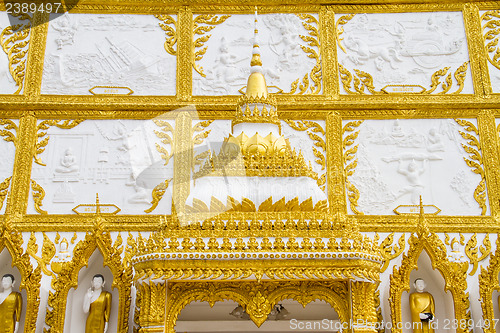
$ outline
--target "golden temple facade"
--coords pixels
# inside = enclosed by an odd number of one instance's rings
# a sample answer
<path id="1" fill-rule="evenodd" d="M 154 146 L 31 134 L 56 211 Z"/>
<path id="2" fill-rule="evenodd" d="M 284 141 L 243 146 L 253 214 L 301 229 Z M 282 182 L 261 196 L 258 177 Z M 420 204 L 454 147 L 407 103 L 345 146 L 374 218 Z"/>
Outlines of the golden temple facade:
<path id="1" fill-rule="evenodd" d="M 13 1 L 0 4 L 0 270 L 1 281 L 0 326 L 26 333 L 281 332 L 313 331 L 365 333 L 400 332 L 496 332 L 499 318 L 500 275 L 500 3 L 493 1 L 372 0 L 240 1 L 230 0 L 164 1 L 79 0 L 70 3 Z M 23 299 L 15 308 L 9 303 Z"/>

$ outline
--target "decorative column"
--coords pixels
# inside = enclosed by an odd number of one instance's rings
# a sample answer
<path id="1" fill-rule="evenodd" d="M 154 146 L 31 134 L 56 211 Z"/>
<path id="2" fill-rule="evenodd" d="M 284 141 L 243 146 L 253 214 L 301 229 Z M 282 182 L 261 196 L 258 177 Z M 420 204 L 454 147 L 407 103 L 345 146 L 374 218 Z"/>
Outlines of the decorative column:
<path id="1" fill-rule="evenodd" d="M 16 148 L 14 169 L 11 184 L 11 192 L 7 199 L 6 214 L 16 215 L 21 216 L 26 213 L 30 187 L 31 171 L 37 136 L 37 120 L 32 112 L 27 111 L 23 113 L 19 121 L 19 127 L 16 136 Z"/>
<path id="2" fill-rule="evenodd" d="M 187 101 L 191 99 L 192 93 L 192 70 L 193 48 L 194 46 L 192 41 L 193 33 L 193 16 L 191 10 L 187 6 L 181 8 L 178 13 L 178 20 L 177 25 L 178 29 L 177 52 L 177 72 L 176 87 L 178 100 Z"/>
<path id="3" fill-rule="evenodd" d="M 165 332 L 165 320 L 167 295 L 166 292 L 167 281 L 155 283 L 150 281 L 143 281 L 136 284 L 137 289 L 136 306 L 134 317 L 134 321 L 139 326 L 137 333 L 161 333 Z"/>
<path id="4" fill-rule="evenodd" d="M 322 62 L 322 67 L 324 90 L 324 95 L 330 99 L 338 99 L 339 93 L 339 87 L 337 59 L 336 31 L 335 18 L 333 10 L 331 6 L 322 6 L 319 14 L 320 28 L 321 53 L 323 61 Z"/>
<path id="5" fill-rule="evenodd" d="M 367 282 L 353 281 L 351 284 L 351 299 L 352 319 L 351 323 L 352 333 L 376 333 L 377 314 L 375 298 L 376 288 L 376 284 Z"/>
<path id="6" fill-rule="evenodd" d="M 173 193 L 173 212 L 175 210 L 181 224 L 183 224 L 184 219 L 182 218 L 184 214 L 185 203 L 190 191 L 191 167 L 193 158 L 192 129 L 192 118 L 189 110 L 184 111 L 180 111 L 176 118 L 174 140 L 174 162 Z M 195 112 L 194 108 L 191 112 Z"/>
<path id="7" fill-rule="evenodd" d="M 343 155 L 342 138 L 342 118 L 336 113 L 333 112 L 328 115 L 326 121 L 326 133 L 327 155 L 327 180 L 328 196 L 330 211 L 334 215 L 339 217 L 347 215 L 346 197 L 344 187 L 345 181 L 344 177 L 343 160 L 336 157 Z"/>

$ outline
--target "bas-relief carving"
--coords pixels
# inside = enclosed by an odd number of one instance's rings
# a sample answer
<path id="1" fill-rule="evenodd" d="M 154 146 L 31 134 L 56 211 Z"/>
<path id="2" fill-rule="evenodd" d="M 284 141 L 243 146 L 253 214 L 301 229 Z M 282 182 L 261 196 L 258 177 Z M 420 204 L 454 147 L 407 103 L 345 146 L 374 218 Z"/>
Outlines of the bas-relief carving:
<path id="1" fill-rule="evenodd" d="M 193 69 L 193 95 L 240 95 L 238 91 L 245 86 L 250 72 L 250 59 L 252 52 L 254 15 L 233 15 L 210 31 L 211 38 L 205 43 L 206 52 L 198 62 L 204 70 L 205 78 Z M 317 62 L 301 49 L 301 45 L 308 46 L 298 35 L 310 36 L 308 32 L 303 26 L 301 19 L 293 14 L 271 14 L 258 16 L 259 43 L 267 85 L 273 93 L 278 91 L 289 92 L 294 81 L 310 72 Z M 231 34 L 227 34 L 228 29 L 231 30 Z M 313 15 L 316 19 L 318 15 Z M 314 47 L 318 53 L 317 47 Z"/>
<path id="2" fill-rule="evenodd" d="M 440 13 L 398 13 L 376 14 L 356 14 L 344 24 L 340 20 L 341 16 L 350 17 L 346 15 L 336 15 L 338 47 L 337 52 L 340 64 L 352 73 L 357 69 L 368 73 L 373 77 L 375 89 L 379 90 L 388 85 L 419 85 L 426 89 L 430 87 L 432 74 L 445 67 L 450 67 L 452 73 L 469 60 L 463 19 L 461 12 L 444 12 Z M 461 93 L 473 93 L 471 70 L 467 69 L 465 85 Z M 348 92 L 341 90 L 344 94 Z"/>
<path id="3" fill-rule="evenodd" d="M 425 204 L 434 204 L 442 210 L 441 215 L 481 215 L 481 210 L 473 196 L 474 189 L 482 178 L 471 171 L 463 159 L 467 156 L 461 145 L 464 140 L 459 133 L 460 128 L 453 119 L 423 119 L 421 120 L 365 120 L 359 127 L 360 132 L 356 142 L 359 146 L 356 156 L 358 160 L 354 174 L 348 178 L 360 192 L 358 203 L 361 211 L 366 214 L 393 214 L 393 209 L 400 205 L 418 204 L 420 195 Z"/>
<path id="4" fill-rule="evenodd" d="M 176 57 L 169 54 L 164 50 L 165 34 L 159 25 L 160 21 L 152 15 L 114 15 L 82 14 L 65 14 L 56 19 L 50 19 L 45 55 L 44 69 L 41 93 L 46 94 L 54 94 L 65 95 L 69 94 L 84 95 L 90 95 L 89 89 L 98 86 L 128 87 L 132 90 L 134 95 L 175 95 Z"/>
<path id="5" fill-rule="evenodd" d="M 155 146 L 159 140 L 153 132 L 157 127 L 150 121 L 122 120 L 87 120 L 72 129 L 60 129 L 52 126 L 48 131 L 49 142 L 42 158 L 47 165 L 43 166 L 33 163 L 32 179 L 42 186 L 46 194 L 42 207 L 50 213 L 61 213 L 72 214 L 71 209 L 80 204 L 90 204 L 95 202 L 95 193 L 99 193 L 100 203 L 109 203 L 117 205 L 124 214 L 142 214 L 151 205 L 153 188 L 159 183 L 172 177 L 172 162 L 166 168 Z M 170 213 L 170 200 L 164 198 L 154 212 L 159 213 Z M 34 213 L 32 205 L 29 213 Z"/>
<path id="6" fill-rule="evenodd" d="M 22 82 L 24 82 L 24 77 L 20 78 L 21 87 L 18 86 L 10 71 L 9 66 L 9 58 L 7 54 L 9 49 L 4 49 L 7 48 L 11 48 L 12 44 L 6 45 L 4 47 L 0 46 L 0 94 L 5 94 L 22 93 Z M 26 20 L 21 21 L 9 15 L 5 12 L 0 12 L 0 34 L 5 31 L 11 26 L 11 21 L 17 24 L 29 24 Z M 16 44 L 21 47 L 14 53 L 24 52 L 28 50 L 29 44 L 23 45 L 18 43 Z M 10 36 L 4 36 L 3 39 L 7 40 Z M 3 44 L 3 40 L 0 38 L 0 44 Z M 23 69 L 20 73 L 21 74 L 25 72 Z M 21 56 L 19 60 L 24 61 Z"/>

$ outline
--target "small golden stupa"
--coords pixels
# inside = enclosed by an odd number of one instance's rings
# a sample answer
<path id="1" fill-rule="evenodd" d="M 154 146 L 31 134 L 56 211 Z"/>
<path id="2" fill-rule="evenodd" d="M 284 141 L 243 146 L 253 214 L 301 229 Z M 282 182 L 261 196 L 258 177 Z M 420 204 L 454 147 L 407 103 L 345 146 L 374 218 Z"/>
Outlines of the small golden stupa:
<path id="1" fill-rule="evenodd" d="M 297 152 L 291 148 L 289 141 L 281 133 L 281 125 L 277 113 L 277 104 L 274 96 L 270 95 L 263 72 L 258 38 L 257 13 L 255 13 L 255 25 L 251 66 L 251 73 L 248 80 L 245 94 L 239 99 L 236 109 L 236 116 L 232 123 L 232 133 L 226 138 L 218 154 L 212 152 L 199 170 L 193 174 L 195 189 L 188 197 L 186 205 L 186 213 L 244 210 L 242 211 L 269 211 L 290 210 L 309 211 L 326 209 L 326 197 L 317 184 L 318 175 L 305 160 L 301 152 Z"/>

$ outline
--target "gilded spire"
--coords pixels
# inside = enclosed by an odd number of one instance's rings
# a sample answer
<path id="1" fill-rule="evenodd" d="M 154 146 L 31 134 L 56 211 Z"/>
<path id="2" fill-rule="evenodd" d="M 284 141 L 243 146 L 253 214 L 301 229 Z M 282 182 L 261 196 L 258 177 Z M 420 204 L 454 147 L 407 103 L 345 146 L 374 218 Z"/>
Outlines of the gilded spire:
<path id="1" fill-rule="evenodd" d="M 258 98 L 267 97 L 268 93 L 266 82 L 263 74 L 262 67 L 262 62 L 260 52 L 258 36 L 258 28 L 257 26 L 258 22 L 257 9 L 255 10 L 254 27 L 254 31 L 253 48 L 251 62 L 251 73 L 248 79 L 246 91 L 246 96 L 252 98 Z"/>
<path id="2" fill-rule="evenodd" d="M 281 133 L 280 123 L 277 114 L 277 104 L 274 96 L 268 95 L 268 91 L 265 78 L 263 72 L 262 62 L 259 45 L 257 24 L 258 22 L 256 9 L 254 21 L 254 31 L 253 48 L 251 62 L 251 73 L 247 82 L 246 92 L 239 100 L 236 109 L 237 113 L 235 118 L 232 122 L 233 126 L 242 123 L 269 123 L 277 125 Z"/>

